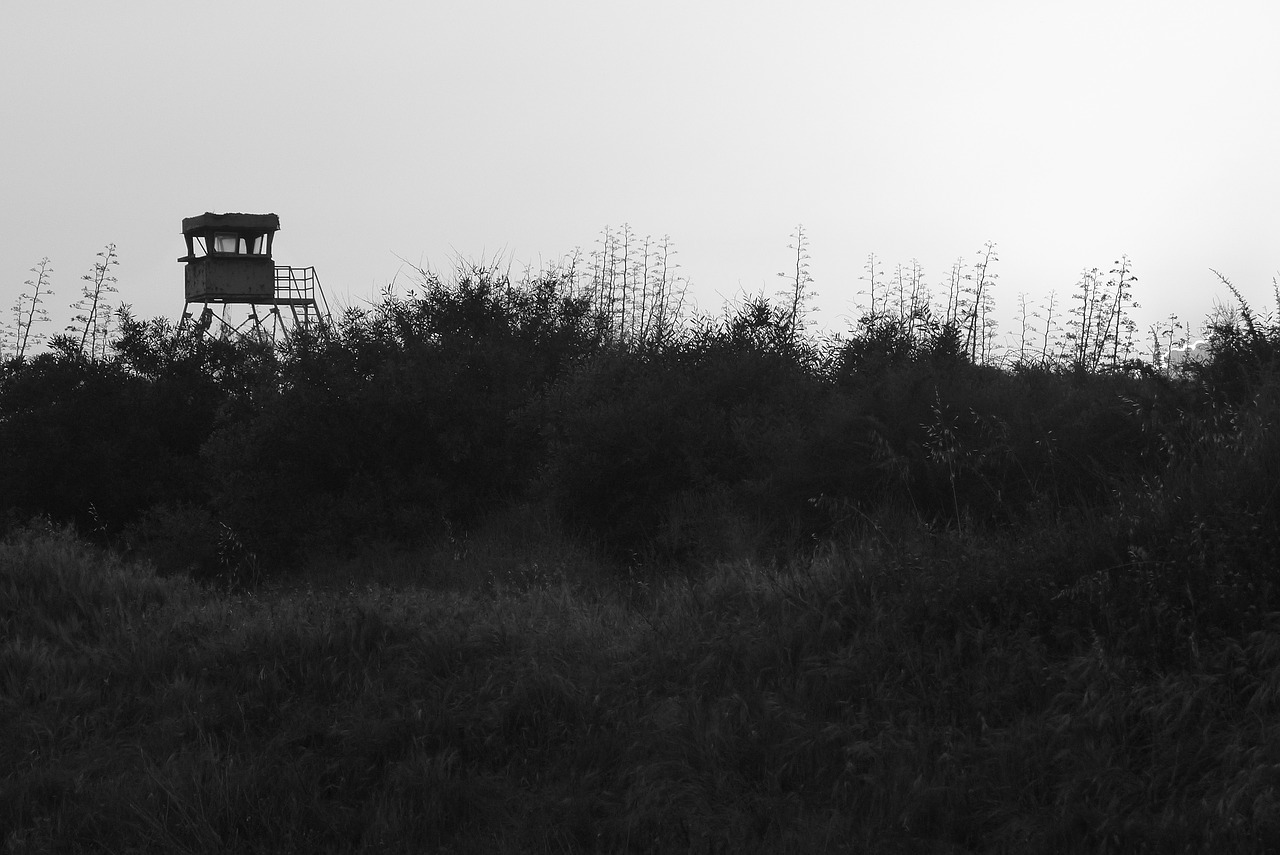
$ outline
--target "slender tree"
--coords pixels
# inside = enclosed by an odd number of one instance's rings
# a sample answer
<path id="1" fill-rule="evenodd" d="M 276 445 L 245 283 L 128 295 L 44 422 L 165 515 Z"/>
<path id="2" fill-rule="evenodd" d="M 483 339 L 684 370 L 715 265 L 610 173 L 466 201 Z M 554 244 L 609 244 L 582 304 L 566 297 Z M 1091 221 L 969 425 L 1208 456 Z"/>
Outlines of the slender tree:
<path id="1" fill-rule="evenodd" d="M 49 257 L 43 257 L 36 267 L 31 268 L 31 272 L 36 274 L 36 278 L 27 280 L 23 283 L 30 288 L 30 292 L 23 292 L 14 308 L 16 319 L 15 355 L 19 358 L 23 357 L 31 340 L 33 328 L 36 323 L 49 321 L 47 310 L 41 307 L 42 298 L 54 294 L 49 286 L 49 278 L 52 271 Z M 36 332 L 35 343 L 42 342 L 44 335 Z"/>
<path id="2" fill-rule="evenodd" d="M 1163 321 L 1150 325 L 1149 330 L 1153 341 L 1152 361 L 1155 367 L 1169 374 L 1173 371 L 1173 350 L 1184 348 L 1187 344 L 1186 328 L 1175 313 L 1171 313 Z"/>
<path id="3" fill-rule="evenodd" d="M 873 253 L 869 253 L 864 266 L 864 274 L 860 279 L 868 283 L 867 291 L 860 292 L 867 295 L 869 304 L 868 314 L 875 317 L 879 310 L 877 292 L 878 285 L 883 274 L 878 257 Z"/>
<path id="4" fill-rule="evenodd" d="M 618 317 L 617 324 L 619 339 L 625 341 L 629 338 L 627 325 L 628 317 L 628 301 L 633 299 L 628 278 L 632 266 L 631 257 L 631 251 L 635 236 L 633 231 L 629 224 L 624 222 L 621 231 L 621 253 L 618 263 L 621 270 L 621 288 L 616 307 Z"/>
<path id="5" fill-rule="evenodd" d="M 681 314 L 686 296 L 686 284 L 675 272 L 679 265 L 674 262 L 673 257 L 676 253 L 669 235 L 665 235 L 653 246 L 651 254 L 646 250 L 647 258 L 645 279 L 644 320 L 640 332 L 640 341 L 646 345 L 659 345 L 669 341 Z"/>
<path id="6" fill-rule="evenodd" d="M 1026 365 L 1027 355 L 1028 334 L 1033 319 L 1039 317 L 1039 312 L 1029 311 L 1026 292 L 1019 292 L 1018 297 L 1019 312 L 1017 318 L 1019 329 L 1018 347 L 1016 361 L 1017 365 Z"/>
<path id="7" fill-rule="evenodd" d="M 907 282 L 908 277 L 904 272 L 903 264 L 899 263 L 895 267 L 894 277 L 891 281 L 893 305 L 890 310 L 890 314 L 896 314 L 899 324 L 905 325 L 908 314 Z"/>
<path id="8" fill-rule="evenodd" d="M 108 304 L 108 294 L 116 292 L 116 279 L 111 269 L 119 264 L 115 244 L 110 242 L 104 250 L 97 253 L 97 261 L 90 272 L 81 277 L 84 283 L 81 298 L 70 307 L 78 312 L 73 318 L 73 324 L 67 327 L 68 332 L 80 332 L 79 352 L 83 355 L 88 344 L 90 359 L 97 359 L 100 346 L 105 355 L 105 350 L 111 310 Z"/>
<path id="9" fill-rule="evenodd" d="M 1045 307 L 1045 324 L 1040 353 L 1040 363 L 1046 366 L 1049 362 L 1049 351 L 1051 341 L 1057 341 L 1061 331 L 1060 327 L 1054 326 L 1058 316 L 1056 313 L 1057 305 L 1056 291 L 1051 290 L 1048 297 L 1048 301 Z M 1060 357 L 1061 343 L 1058 347 Z"/>
<path id="10" fill-rule="evenodd" d="M 1099 318 L 1103 315 L 1107 300 L 1098 269 L 1092 268 L 1083 271 L 1077 284 L 1074 299 L 1078 304 L 1071 310 L 1072 319 L 1068 321 L 1066 337 L 1071 346 L 1072 362 L 1076 367 L 1088 370 L 1095 370 L 1099 363 L 1103 345 L 1097 341 L 1101 324 Z"/>
<path id="11" fill-rule="evenodd" d="M 1113 262 L 1114 266 L 1110 272 L 1108 284 L 1112 290 L 1110 312 L 1106 320 L 1106 331 L 1105 338 L 1109 338 L 1111 345 L 1110 363 L 1113 368 L 1119 365 L 1121 361 L 1128 359 L 1133 347 L 1133 336 L 1136 325 L 1129 313 L 1129 309 L 1136 309 L 1141 307 L 1132 297 L 1132 285 L 1138 278 L 1131 273 L 1131 262 L 1126 254 L 1120 260 Z"/>
<path id="12" fill-rule="evenodd" d="M 995 250 L 995 243 L 987 241 L 980 259 L 975 265 L 970 278 L 971 284 L 967 290 L 970 295 L 970 300 L 966 308 L 967 313 L 964 322 L 966 333 L 965 346 L 973 362 L 985 361 L 991 335 L 995 331 L 991 325 L 993 302 L 990 291 L 998 274 L 992 273 L 992 267 L 998 260 Z"/>
<path id="13" fill-rule="evenodd" d="M 960 324 L 959 318 L 963 284 L 965 277 L 963 272 L 965 264 L 963 256 L 956 259 L 949 272 L 947 302 L 944 313 L 944 321 L 959 330 Z"/>
<path id="14" fill-rule="evenodd" d="M 923 331 L 924 324 L 928 321 L 931 311 L 932 295 L 928 286 L 925 281 L 925 275 L 923 267 L 916 258 L 912 258 L 909 267 L 909 286 L 910 302 L 909 315 L 911 336 L 913 340 Z"/>
<path id="15" fill-rule="evenodd" d="M 686 282 L 675 273 L 677 266 L 671 257 L 676 253 L 669 235 L 656 242 L 648 234 L 641 239 L 630 225 L 625 223 L 619 230 L 605 227 L 590 260 L 585 289 L 604 340 L 629 346 L 646 347 L 667 338 L 677 325 L 684 306 Z"/>
<path id="16" fill-rule="evenodd" d="M 793 344 L 796 342 L 804 327 L 803 315 L 808 311 L 807 307 L 814 293 L 811 287 L 813 282 L 809 269 L 808 237 L 802 224 L 797 226 L 792 236 L 793 242 L 787 247 L 794 251 L 794 271 L 780 272 L 778 276 L 788 281 L 788 287 L 779 295 L 785 300 L 786 325 Z"/>

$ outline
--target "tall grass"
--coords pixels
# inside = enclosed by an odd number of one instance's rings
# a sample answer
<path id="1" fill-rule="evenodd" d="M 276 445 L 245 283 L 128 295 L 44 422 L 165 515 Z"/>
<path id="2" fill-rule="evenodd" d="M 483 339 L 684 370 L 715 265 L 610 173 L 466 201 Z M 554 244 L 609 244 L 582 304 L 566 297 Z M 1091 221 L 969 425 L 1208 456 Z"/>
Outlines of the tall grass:
<path id="1" fill-rule="evenodd" d="M 196 852 L 859 851 L 1264 851 L 1280 844 L 1280 800 L 1275 796 L 1280 699 L 1280 616 L 1268 614 L 1247 637 L 1200 638 L 1194 663 L 1163 670 L 1110 644 L 1081 620 L 1082 601 L 1063 594 L 1089 563 L 1062 550 L 1088 534 L 1054 527 L 1003 545 L 925 530 L 899 537 L 886 523 L 880 535 L 832 545 L 804 564 L 782 569 L 744 560 L 685 575 L 586 586 L 562 574 L 501 573 L 509 547 L 466 542 L 448 583 L 432 587 L 362 583 L 230 595 L 95 552 L 62 531 L 27 531 L 0 544 L 4 737 L 0 743 L 0 824 L 8 851 Z"/>

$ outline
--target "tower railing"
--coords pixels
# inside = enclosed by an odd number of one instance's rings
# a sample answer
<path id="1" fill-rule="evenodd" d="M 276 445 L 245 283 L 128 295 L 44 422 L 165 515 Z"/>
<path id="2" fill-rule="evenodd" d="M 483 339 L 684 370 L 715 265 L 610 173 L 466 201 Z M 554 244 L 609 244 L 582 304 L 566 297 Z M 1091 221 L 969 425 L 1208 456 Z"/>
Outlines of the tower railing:
<path id="1" fill-rule="evenodd" d="M 275 282 L 274 307 L 277 315 L 282 307 L 288 307 L 293 316 L 296 327 L 314 332 L 330 317 L 329 308 L 314 267 L 275 266 Z"/>

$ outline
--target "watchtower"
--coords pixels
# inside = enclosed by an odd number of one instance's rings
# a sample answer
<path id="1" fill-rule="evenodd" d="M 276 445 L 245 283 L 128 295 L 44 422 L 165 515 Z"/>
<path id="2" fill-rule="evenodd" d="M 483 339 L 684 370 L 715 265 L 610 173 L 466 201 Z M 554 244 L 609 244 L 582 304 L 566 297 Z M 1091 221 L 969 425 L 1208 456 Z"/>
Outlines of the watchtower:
<path id="1" fill-rule="evenodd" d="M 178 260 L 185 263 L 185 306 L 181 325 L 193 325 L 199 333 L 208 332 L 216 318 L 220 335 L 247 334 L 274 342 L 279 336 L 288 339 L 297 329 L 315 332 L 331 323 L 328 308 L 313 267 L 299 268 L 275 265 L 271 256 L 274 234 L 280 227 L 277 214 L 207 213 L 181 221 L 188 254 Z M 192 314 L 192 304 L 203 304 L 198 320 Z M 221 304 L 221 311 L 215 312 L 211 305 Z M 248 315 L 235 311 L 243 307 Z"/>

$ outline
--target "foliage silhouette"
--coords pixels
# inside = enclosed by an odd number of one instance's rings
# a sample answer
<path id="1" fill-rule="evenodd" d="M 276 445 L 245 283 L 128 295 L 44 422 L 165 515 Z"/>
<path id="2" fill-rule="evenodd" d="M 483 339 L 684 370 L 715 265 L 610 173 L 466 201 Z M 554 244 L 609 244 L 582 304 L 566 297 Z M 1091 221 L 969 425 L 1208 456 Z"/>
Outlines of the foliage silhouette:
<path id="1" fill-rule="evenodd" d="M 836 840 L 870 851 L 1274 850 L 1280 842 L 1273 759 L 1280 694 L 1280 381 L 1277 324 L 1245 303 L 1211 320 L 1209 360 L 1178 370 L 1125 361 L 1125 272 L 1078 319 L 1077 358 L 1054 359 L 1049 329 L 1007 366 L 994 359 L 977 280 L 955 279 L 943 310 L 916 304 L 910 271 L 875 283 L 874 307 L 843 337 L 819 342 L 799 334 L 795 301 L 748 300 L 725 315 L 640 333 L 654 309 L 630 271 L 604 307 L 608 277 L 584 284 L 570 268 L 514 281 L 494 267 L 464 266 L 450 282 L 421 270 L 413 291 L 346 314 L 331 335 L 296 337 L 284 348 L 198 336 L 119 312 L 110 348 L 90 354 L 64 335 L 43 354 L 0 362 L 0 502 L 8 537 L 0 539 L 0 683 L 9 727 L 0 729 L 0 821 L 11 849 L 378 851 L 388 840 L 457 851 L 820 851 Z M 89 549 L 61 523 L 134 558 Z"/>

